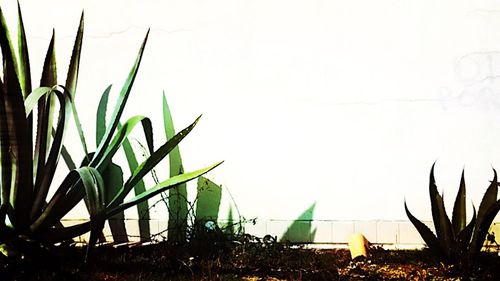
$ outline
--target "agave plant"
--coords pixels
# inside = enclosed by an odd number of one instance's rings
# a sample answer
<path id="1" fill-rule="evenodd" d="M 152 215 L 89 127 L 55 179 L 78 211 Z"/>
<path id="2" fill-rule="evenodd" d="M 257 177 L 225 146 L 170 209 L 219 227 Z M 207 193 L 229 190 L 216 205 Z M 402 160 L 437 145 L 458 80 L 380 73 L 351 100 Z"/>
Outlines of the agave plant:
<path id="1" fill-rule="evenodd" d="M 18 4 L 18 49 L 14 49 L 4 17 L 0 8 L 0 44 L 3 62 L 3 76 L 0 80 L 0 166 L 1 173 L 0 188 L 1 193 L 0 210 L 0 249 L 5 254 L 11 254 L 12 245 L 32 241 L 39 245 L 51 245 L 83 234 L 90 231 L 89 248 L 95 244 L 107 219 L 164 191 L 202 175 L 219 165 L 220 163 L 189 173 L 183 173 L 162 181 L 127 200 L 125 198 L 152 169 L 177 146 L 180 141 L 194 128 L 199 118 L 155 150 L 152 139 L 153 134 L 150 120 L 143 116 L 135 116 L 130 118 L 120 126 L 119 122 L 137 73 L 148 36 L 146 35 L 130 72 L 120 92 L 110 120 L 104 128 L 95 152 L 88 152 L 87 146 L 74 101 L 78 77 L 84 22 L 82 13 L 64 87 L 58 84 L 55 55 L 55 39 L 53 34 L 45 59 L 39 88 L 32 91 L 31 74 L 27 43 L 20 9 Z M 148 158 L 135 167 L 130 177 L 119 186 L 111 186 L 102 178 L 116 152 L 124 143 L 127 137 L 137 124 L 142 125 L 150 154 Z M 81 167 L 76 167 L 73 160 L 63 145 L 66 128 L 71 115 L 73 115 L 85 155 Z M 82 200 L 86 203 L 89 213 L 89 221 L 71 226 L 64 226 L 61 222 L 62 218 Z M 52 184 L 57 165 L 61 154 L 71 171 L 66 175 L 61 184 L 56 186 Z M 107 97 L 111 86 L 104 93 Z"/>
<path id="2" fill-rule="evenodd" d="M 453 208 L 452 219 L 450 220 L 446 212 L 442 195 L 438 193 L 434 175 L 434 166 L 433 164 L 430 175 L 430 182 L 429 189 L 432 214 L 436 235 L 423 223 L 412 215 L 408 209 L 405 200 L 405 209 L 408 217 L 417 230 L 432 253 L 440 259 L 446 262 L 453 263 L 457 263 L 463 267 L 470 266 L 481 250 L 485 241 L 489 228 L 500 209 L 500 200 L 497 200 L 498 186 L 496 170 L 494 170 L 494 177 L 484 195 L 477 213 L 473 206 L 473 215 L 471 220 L 467 225 L 466 214 L 466 187 L 463 171 L 461 178 L 460 185 Z"/>

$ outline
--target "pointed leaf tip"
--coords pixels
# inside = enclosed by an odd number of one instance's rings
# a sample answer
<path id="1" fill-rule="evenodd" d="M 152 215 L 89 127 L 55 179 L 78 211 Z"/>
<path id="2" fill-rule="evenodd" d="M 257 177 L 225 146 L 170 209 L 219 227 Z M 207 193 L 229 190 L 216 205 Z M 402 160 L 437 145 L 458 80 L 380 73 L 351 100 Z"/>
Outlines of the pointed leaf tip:
<path id="1" fill-rule="evenodd" d="M 430 179 L 431 183 L 435 183 L 434 171 L 436 162 L 434 162 L 431 168 L 430 177 Z"/>

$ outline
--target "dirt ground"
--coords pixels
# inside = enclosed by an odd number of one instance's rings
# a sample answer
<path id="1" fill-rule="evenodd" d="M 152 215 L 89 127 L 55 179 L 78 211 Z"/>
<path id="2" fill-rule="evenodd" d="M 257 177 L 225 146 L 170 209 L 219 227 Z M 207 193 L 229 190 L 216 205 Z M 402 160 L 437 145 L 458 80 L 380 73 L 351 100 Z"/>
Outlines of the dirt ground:
<path id="1" fill-rule="evenodd" d="M 425 250 L 384 250 L 380 248 L 372 248 L 369 259 L 359 258 L 351 260 L 349 251 L 345 249 L 331 249 L 327 250 L 307 249 L 276 243 L 248 243 L 236 245 L 203 245 L 175 246 L 165 243 L 135 247 L 118 247 L 102 246 L 94 249 L 88 261 L 84 263 L 85 249 L 76 247 L 58 247 L 29 259 L 15 260 L 0 259 L 1 265 L 0 280 L 146 280 L 151 281 L 158 280 L 500 280 L 500 258 L 497 253 L 483 253 L 477 261 L 474 269 L 466 272 L 460 271 L 456 266 L 443 264 L 437 261 Z"/>

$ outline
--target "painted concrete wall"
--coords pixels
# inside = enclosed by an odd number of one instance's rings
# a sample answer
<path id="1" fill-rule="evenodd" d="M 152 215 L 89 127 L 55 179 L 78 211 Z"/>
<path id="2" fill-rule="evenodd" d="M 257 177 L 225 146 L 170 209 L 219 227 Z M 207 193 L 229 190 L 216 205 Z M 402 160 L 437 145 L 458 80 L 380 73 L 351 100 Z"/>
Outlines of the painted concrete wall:
<path id="1" fill-rule="evenodd" d="M 465 166 L 470 201 L 478 206 L 482 195 L 493 175 L 491 167 L 500 168 L 500 6 L 496 1 L 430 1 L 391 0 L 371 1 L 161 1 L 153 0 L 101 1 L 21 0 L 35 77 L 39 77 L 44 54 L 53 28 L 55 28 L 60 76 L 64 77 L 80 13 L 85 9 L 85 34 L 81 73 L 76 101 L 86 133 L 93 134 L 95 111 L 100 95 L 107 85 L 113 83 L 116 91 L 126 76 L 148 27 L 151 32 L 144 59 L 125 116 L 144 114 L 153 118 L 159 144 L 164 140 L 161 119 L 161 92 L 165 91 L 178 129 L 186 126 L 200 114 L 204 114 L 202 121 L 181 146 L 186 170 L 193 170 L 220 160 L 226 162 L 208 177 L 230 190 L 242 215 L 265 223 L 275 220 L 295 220 L 315 202 L 312 220 L 406 220 L 403 207 L 404 197 L 418 218 L 429 220 L 427 185 L 430 167 L 437 159 L 436 180 L 450 206 L 458 187 L 461 170 Z M 15 0 L 1 0 L 1 5 L 9 22 L 15 23 Z M 67 144 L 74 155 L 82 155 L 74 130 L 68 137 Z M 155 208 L 153 218 L 165 219 L 164 209 Z M 156 170 L 161 178 L 168 177 L 165 163 Z M 84 209 L 70 213 L 72 218 L 82 217 Z M 226 209 L 230 201 L 226 191 L 225 199 Z M 132 218 L 137 216 L 132 209 L 127 215 Z"/>

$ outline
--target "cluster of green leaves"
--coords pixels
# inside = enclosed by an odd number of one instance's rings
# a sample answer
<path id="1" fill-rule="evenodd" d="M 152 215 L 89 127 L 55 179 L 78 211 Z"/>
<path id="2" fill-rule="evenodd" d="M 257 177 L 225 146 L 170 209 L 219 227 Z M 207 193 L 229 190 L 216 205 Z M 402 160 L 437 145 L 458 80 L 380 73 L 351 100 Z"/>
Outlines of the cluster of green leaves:
<path id="1" fill-rule="evenodd" d="M 497 174 L 494 169 L 494 177 L 486 191 L 480 204 L 478 212 L 474 208 L 472 220 L 467 224 L 466 215 L 466 188 L 464 176 L 464 171 L 462 174 L 460 185 L 453 208 L 452 219 L 450 220 L 445 209 L 443 197 L 437 190 L 434 175 L 434 164 L 431 168 L 429 189 L 432 214 L 436 235 L 423 223 L 412 215 L 405 202 L 405 208 L 407 215 L 420 234 L 426 244 L 435 256 L 446 262 L 457 263 L 465 267 L 470 266 L 481 250 L 485 241 L 489 228 L 500 209 L 500 200 L 497 200 L 498 189 Z"/>
<path id="2" fill-rule="evenodd" d="M 190 233 L 197 223 L 208 220 L 217 222 L 222 195 L 222 187 L 205 177 L 198 177 L 195 203 L 189 202 L 186 184 L 181 184 L 169 190 L 167 196 L 164 200 L 168 209 L 168 218 L 167 239 L 172 242 L 183 243 L 189 239 Z M 113 242 L 121 243 L 128 241 L 128 233 L 124 222 L 125 218 L 123 213 L 119 213 L 110 219 L 110 228 L 113 238 Z M 138 205 L 139 221 L 139 232 L 141 240 L 145 241 L 150 238 L 149 219 L 149 211 L 148 202 L 143 202 L 144 206 Z M 163 106 L 163 120 L 165 135 L 167 140 L 174 138 L 176 134 L 172 115 L 164 93 L 162 102 Z M 170 176 L 173 177 L 183 173 L 184 170 L 180 151 L 179 147 L 175 147 L 168 155 L 169 161 Z M 125 139 L 123 146 L 131 171 L 137 167 L 137 159 L 133 151 L 132 146 L 128 139 Z M 122 181 L 123 173 L 120 167 L 112 163 L 108 168 L 112 174 L 112 176 L 107 177 L 114 181 Z M 96 128 L 101 127 L 105 116 L 105 105 L 107 102 L 107 97 L 101 100 L 97 116 L 98 123 Z M 136 187 L 139 194 L 144 188 L 144 183 L 141 181 Z M 232 208 L 228 217 L 232 219 Z M 102 130 L 97 129 L 96 136 Z M 194 222 L 189 220 L 194 217 Z"/>
<path id="3" fill-rule="evenodd" d="M 18 24 L 17 49 L 14 48 L 3 14 L 0 9 L 0 41 L 3 63 L 3 76 L 0 80 L 0 159 L 1 163 L 0 242 L 4 251 L 12 241 L 27 240 L 46 245 L 50 245 L 90 232 L 89 246 L 95 245 L 107 219 L 160 193 L 198 177 L 216 167 L 220 163 L 189 173 L 181 173 L 142 191 L 132 198 L 125 200 L 127 196 L 155 166 L 175 148 L 178 144 L 197 124 L 198 119 L 156 149 L 153 145 L 151 120 L 143 116 L 133 116 L 120 126 L 120 119 L 132 88 L 142 57 L 149 33 L 145 37 L 135 61 L 121 90 L 109 122 L 98 127 L 97 149 L 89 153 L 74 101 L 77 85 L 84 26 L 83 13 L 80 21 L 64 87 L 58 84 L 55 49 L 55 36 L 51 39 L 44 64 L 39 88 L 32 91 L 32 84 L 27 42 L 21 12 L 18 5 Z M 126 181 L 119 183 L 107 180 L 113 157 L 120 147 L 126 146 L 126 138 L 138 123 L 142 125 L 150 154 L 141 164 L 130 165 L 133 171 Z M 63 140 L 71 113 L 73 115 L 85 156 L 78 168 L 63 145 Z M 87 204 L 90 220 L 73 226 L 64 226 L 60 220 L 82 200 Z M 61 155 L 71 169 L 60 185 L 54 187 L 52 183 L 58 162 Z M 107 100 L 111 85 L 105 91 L 101 100 Z"/>

